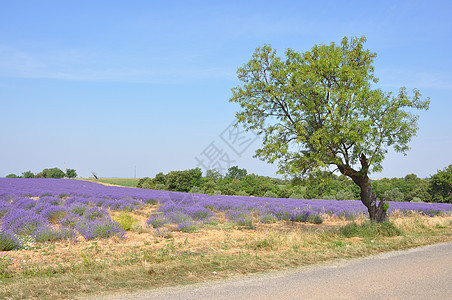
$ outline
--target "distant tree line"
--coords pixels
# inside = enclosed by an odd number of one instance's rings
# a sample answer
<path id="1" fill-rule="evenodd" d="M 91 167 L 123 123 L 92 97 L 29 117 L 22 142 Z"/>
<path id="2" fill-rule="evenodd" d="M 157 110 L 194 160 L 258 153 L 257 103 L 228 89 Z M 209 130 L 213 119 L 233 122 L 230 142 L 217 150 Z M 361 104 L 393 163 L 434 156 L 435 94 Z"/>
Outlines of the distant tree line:
<path id="1" fill-rule="evenodd" d="M 27 171 L 22 173 L 22 177 L 14 174 L 10 174 L 5 177 L 7 178 L 65 178 L 63 177 L 69 178 L 73 178 L 77 177 L 77 175 L 76 170 L 72 169 L 66 169 L 66 172 L 63 172 L 61 169 L 57 168 L 47 168 L 43 170 L 35 175 L 32 171 Z"/>
<path id="2" fill-rule="evenodd" d="M 290 198 L 351 200 L 360 200 L 360 188 L 345 176 L 327 172 L 316 173 L 309 177 L 290 180 L 279 179 L 247 173 L 247 169 L 242 169 L 237 166 L 232 166 L 224 176 L 218 170 L 207 170 L 205 176 L 199 168 L 182 171 L 172 171 L 167 174 L 159 173 L 153 178 L 145 177 L 140 179 L 136 187 L 141 188 L 195 193 L 249 196 Z M 378 198 L 390 201 L 425 202 L 439 202 L 452 203 L 452 164 L 448 167 L 439 171 L 429 179 L 422 179 L 413 174 L 409 174 L 402 178 L 386 178 L 372 181 L 373 189 Z"/>

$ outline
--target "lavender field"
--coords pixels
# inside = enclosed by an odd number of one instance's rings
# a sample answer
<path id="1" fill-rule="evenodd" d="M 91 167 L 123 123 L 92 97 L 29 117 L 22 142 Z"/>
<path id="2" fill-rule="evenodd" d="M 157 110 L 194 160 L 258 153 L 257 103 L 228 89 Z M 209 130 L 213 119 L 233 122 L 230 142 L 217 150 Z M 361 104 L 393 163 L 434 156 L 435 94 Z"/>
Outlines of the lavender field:
<path id="1" fill-rule="evenodd" d="M 156 208 L 147 217 L 146 225 L 157 232 L 171 225 L 171 230 L 191 232 L 205 225 L 218 223 L 220 216 L 228 222 L 233 222 L 239 226 L 250 226 L 255 222 L 269 223 L 282 221 L 321 223 L 326 215 L 335 216 L 342 219 L 350 220 L 367 213 L 365 208 L 360 201 L 315 200 L 299 199 L 267 198 L 194 194 L 154 190 L 109 186 L 85 181 L 65 179 L 0 179 L 0 244 L 6 245 L 1 250 L 14 249 L 24 237 L 39 242 L 69 239 L 76 240 L 82 237 L 87 240 L 97 238 L 107 238 L 113 236 L 126 239 L 125 230 L 110 217 L 113 212 L 133 212 L 148 207 Z M 452 205 L 436 203 L 389 202 L 389 213 L 410 214 L 416 212 L 431 216 L 451 214 Z"/>

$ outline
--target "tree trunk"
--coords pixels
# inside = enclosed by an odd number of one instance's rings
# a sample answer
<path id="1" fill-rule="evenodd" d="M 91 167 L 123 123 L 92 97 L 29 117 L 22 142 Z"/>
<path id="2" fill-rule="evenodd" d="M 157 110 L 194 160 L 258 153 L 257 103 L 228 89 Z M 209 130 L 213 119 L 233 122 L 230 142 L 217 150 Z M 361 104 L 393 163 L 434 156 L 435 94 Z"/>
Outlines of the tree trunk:
<path id="1" fill-rule="evenodd" d="M 347 164 L 338 164 L 337 166 L 339 170 L 342 174 L 351 178 L 360 188 L 361 192 L 360 194 L 362 203 L 367 207 L 370 219 L 373 222 L 381 223 L 382 222 L 388 221 L 387 208 L 383 200 L 380 200 L 379 204 L 377 205 L 376 195 L 373 191 L 368 175 L 369 164 L 365 154 L 360 155 L 361 170 L 357 171 L 352 168 Z"/>
<path id="2" fill-rule="evenodd" d="M 377 204 L 376 194 L 373 192 L 371 184 L 369 179 L 366 175 L 365 177 L 358 177 L 352 178 L 355 183 L 360 187 L 361 191 L 360 196 L 361 196 L 361 200 L 366 207 L 367 207 L 370 219 L 372 222 L 376 222 L 378 223 L 388 221 L 387 208 L 384 204 L 386 203 L 382 200 Z"/>

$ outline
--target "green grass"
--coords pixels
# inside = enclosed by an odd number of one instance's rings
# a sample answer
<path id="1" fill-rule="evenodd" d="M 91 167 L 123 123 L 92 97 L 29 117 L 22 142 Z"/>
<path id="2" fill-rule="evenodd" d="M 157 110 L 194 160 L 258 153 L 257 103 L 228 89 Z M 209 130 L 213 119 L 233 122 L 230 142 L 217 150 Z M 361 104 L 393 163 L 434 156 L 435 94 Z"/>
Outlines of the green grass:
<path id="1" fill-rule="evenodd" d="M 84 180 L 88 181 L 97 182 L 115 185 L 127 187 L 136 187 L 137 184 L 139 180 L 139 178 L 100 178 L 97 180 L 93 178 L 82 178 L 79 180 Z"/>

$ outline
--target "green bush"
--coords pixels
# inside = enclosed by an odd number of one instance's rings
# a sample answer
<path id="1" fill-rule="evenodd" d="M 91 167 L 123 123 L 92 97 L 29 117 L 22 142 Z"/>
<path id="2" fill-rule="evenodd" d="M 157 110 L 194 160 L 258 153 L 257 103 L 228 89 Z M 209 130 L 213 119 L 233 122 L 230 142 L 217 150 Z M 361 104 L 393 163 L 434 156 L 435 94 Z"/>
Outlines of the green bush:
<path id="1" fill-rule="evenodd" d="M 141 188 L 146 189 L 152 189 L 151 183 L 150 185 L 148 182 L 146 182 L 142 184 L 141 187 Z"/>
<path id="2" fill-rule="evenodd" d="M 156 185 L 155 183 L 154 189 L 157 190 L 165 190 L 166 188 L 164 184 L 158 183 Z"/>
<path id="3" fill-rule="evenodd" d="M 52 168 L 50 169 L 44 169 L 40 174 L 42 178 L 61 178 L 65 177 L 66 174 L 60 169 L 58 168 Z"/>
<path id="4" fill-rule="evenodd" d="M 263 196 L 263 197 L 270 198 L 278 198 L 278 195 L 275 193 L 271 191 L 267 191 Z"/>
<path id="5" fill-rule="evenodd" d="M 137 220 L 137 219 L 130 215 L 130 214 L 123 212 L 120 213 L 120 214 L 115 217 L 114 218 L 114 219 L 120 226 L 123 230 L 127 231 L 131 230 L 132 227 Z"/>
<path id="6" fill-rule="evenodd" d="M 66 177 L 71 178 L 76 178 L 77 176 L 76 170 L 72 169 L 66 169 Z"/>
<path id="7" fill-rule="evenodd" d="M 424 203 L 424 201 L 423 201 L 419 198 L 418 197 L 414 197 L 410 202 L 417 203 Z"/>
<path id="8" fill-rule="evenodd" d="M 9 174 L 5 177 L 8 178 L 19 178 L 21 177 L 14 174 Z"/>
<path id="9" fill-rule="evenodd" d="M 322 224 L 323 222 L 323 218 L 321 216 L 314 214 L 309 216 L 308 221 L 309 223 L 318 224 Z"/>
<path id="10" fill-rule="evenodd" d="M 190 191 L 190 193 L 194 193 L 201 194 L 203 193 L 202 189 L 199 187 L 192 187 Z"/>
<path id="11" fill-rule="evenodd" d="M 391 201 L 399 202 L 404 201 L 404 195 L 398 188 L 394 188 L 394 189 L 387 191 L 384 194 L 384 199 Z"/>
<path id="12" fill-rule="evenodd" d="M 337 201 L 338 200 L 354 200 L 354 196 L 352 192 L 348 190 L 341 190 L 337 192 L 335 197 Z"/>
<path id="13" fill-rule="evenodd" d="M 302 194 L 294 193 L 296 192 L 292 193 L 289 197 L 291 199 L 304 199 L 304 196 Z"/>
<path id="14" fill-rule="evenodd" d="M 24 178 L 33 178 L 35 177 L 34 173 L 30 171 L 25 171 L 27 172 L 23 172 L 22 175 Z"/>
<path id="15" fill-rule="evenodd" d="M 250 195 L 246 192 L 241 190 L 235 195 L 240 196 L 248 196 Z"/>
<path id="16" fill-rule="evenodd" d="M 263 223 L 269 224 L 271 223 L 275 223 L 277 220 L 275 216 L 271 214 L 265 214 L 261 216 L 260 217 L 260 221 Z"/>
<path id="17" fill-rule="evenodd" d="M 435 175 L 432 176 L 429 182 L 428 191 L 432 198 L 432 201 L 437 202 L 452 203 L 452 164 L 443 170 L 438 171 Z"/>

